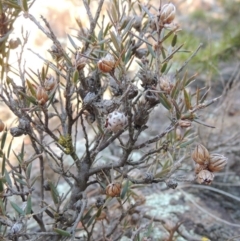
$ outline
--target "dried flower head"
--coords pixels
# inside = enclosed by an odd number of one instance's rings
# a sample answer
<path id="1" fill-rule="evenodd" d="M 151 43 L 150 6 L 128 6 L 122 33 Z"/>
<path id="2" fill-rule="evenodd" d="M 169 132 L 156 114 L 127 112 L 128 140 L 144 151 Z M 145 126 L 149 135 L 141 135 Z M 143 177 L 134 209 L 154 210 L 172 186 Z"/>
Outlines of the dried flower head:
<path id="1" fill-rule="evenodd" d="M 99 60 L 97 64 L 99 69 L 100 70 L 105 73 L 108 73 L 112 71 L 115 67 L 115 63 L 116 63 L 114 58 L 109 52 L 107 55 Z"/>
<path id="2" fill-rule="evenodd" d="M 176 8 L 174 4 L 170 3 L 166 4 L 164 4 L 161 9 L 160 14 L 160 23 L 159 21 L 160 26 L 164 26 L 166 24 L 171 24 L 173 21 L 175 17 L 176 13 Z"/>
<path id="3" fill-rule="evenodd" d="M 108 115 L 105 126 L 107 129 L 113 131 L 115 133 L 119 131 L 120 130 L 124 129 L 124 128 L 127 124 L 127 117 L 123 113 L 116 111 L 114 111 Z"/>
<path id="4" fill-rule="evenodd" d="M 214 178 L 214 174 L 211 172 L 207 170 L 203 170 L 199 172 L 197 176 L 197 182 L 200 184 L 205 184 L 210 185 L 212 182 Z"/>
<path id="5" fill-rule="evenodd" d="M 40 105 L 44 105 L 48 100 L 48 96 L 46 91 L 42 86 L 38 86 L 36 93 L 36 97 L 38 101 L 38 102 Z"/>
<path id="6" fill-rule="evenodd" d="M 119 182 L 115 183 L 110 183 L 106 188 L 106 194 L 111 197 L 115 197 L 120 195 L 121 191 L 121 183 L 117 183 Z"/>
<path id="7" fill-rule="evenodd" d="M 218 153 L 214 154 L 211 154 L 210 156 L 209 163 L 208 167 L 209 171 L 216 172 L 220 171 L 224 168 L 227 163 L 227 158 L 224 156 L 220 154 L 216 154 Z"/>
<path id="8" fill-rule="evenodd" d="M 195 147 L 195 148 L 193 152 L 192 153 L 192 159 L 197 163 L 201 165 L 207 165 L 209 162 L 209 157 L 210 155 L 207 149 L 203 145 L 199 144 Z"/>
<path id="9" fill-rule="evenodd" d="M 5 126 L 2 120 L 0 118 L 0 132 L 2 132 L 4 130 Z"/>

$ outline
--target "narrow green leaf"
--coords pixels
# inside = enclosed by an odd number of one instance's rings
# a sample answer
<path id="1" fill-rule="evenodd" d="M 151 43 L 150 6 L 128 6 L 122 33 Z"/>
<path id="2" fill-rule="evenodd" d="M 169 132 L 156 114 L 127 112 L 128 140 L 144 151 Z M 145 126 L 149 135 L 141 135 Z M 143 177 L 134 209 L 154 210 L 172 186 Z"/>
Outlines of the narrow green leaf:
<path id="1" fill-rule="evenodd" d="M 200 120 L 195 118 L 193 121 L 204 126 L 211 128 L 215 128 L 215 126 L 210 125 Z"/>
<path id="2" fill-rule="evenodd" d="M 87 224 L 87 227 L 89 227 L 96 218 L 96 214 L 94 214 L 90 219 Z"/>
<path id="3" fill-rule="evenodd" d="M 26 82 L 31 94 L 32 94 L 32 96 L 36 98 L 36 91 L 31 82 L 27 79 Z"/>
<path id="4" fill-rule="evenodd" d="M 0 14 L 4 13 L 3 12 L 3 8 L 2 1 L 0 1 Z"/>
<path id="5" fill-rule="evenodd" d="M 181 88 L 180 89 L 181 83 L 180 79 L 177 79 L 177 80 L 171 92 L 171 96 L 173 99 L 177 99 L 179 92 Z"/>
<path id="6" fill-rule="evenodd" d="M 21 179 L 17 178 L 15 178 L 16 181 L 21 184 L 27 186 L 27 183 Z"/>
<path id="7" fill-rule="evenodd" d="M 3 154 L 2 163 L 2 168 L 1 175 L 4 176 L 5 169 L 5 165 L 6 159 L 5 154 Z"/>
<path id="8" fill-rule="evenodd" d="M 12 186 L 12 182 L 8 172 L 5 167 L 5 178 L 7 183 L 11 188 Z"/>
<path id="9" fill-rule="evenodd" d="M 187 79 L 186 77 L 186 73 L 184 76 L 186 78 L 183 83 L 184 83 L 184 87 L 186 87 L 195 81 L 198 74 L 197 73 L 191 76 L 191 77 Z"/>
<path id="10" fill-rule="evenodd" d="M 37 102 L 35 98 L 31 96 L 26 95 L 24 92 L 19 91 L 20 94 L 24 96 L 27 100 L 35 105 L 37 105 Z"/>
<path id="11" fill-rule="evenodd" d="M 71 237 L 71 234 L 68 232 L 64 230 L 56 228 L 52 229 L 57 233 L 61 235 L 61 236 L 70 237 Z"/>
<path id="12" fill-rule="evenodd" d="M 0 197 L 1 197 L 1 195 L 4 190 L 4 178 L 2 177 L 0 177 Z M 0 199 L 1 199 L 1 198 L 0 198 Z"/>
<path id="13" fill-rule="evenodd" d="M 190 140 L 183 143 L 178 146 L 178 148 L 184 148 L 189 145 L 193 143 L 196 139 L 196 137 L 192 138 L 194 139 L 190 139 Z"/>
<path id="14" fill-rule="evenodd" d="M 111 9 L 111 16 L 114 22 L 116 23 L 118 20 L 118 15 L 117 10 L 114 5 L 115 4 L 112 4 Z"/>
<path id="15" fill-rule="evenodd" d="M 156 55 L 153 49 L 152 50 L 152 45 L 151 47 L 148 43 L 147 46 L 149 52 L 153 58 L 156 58 Z"/>
<path id="16" fill-rule="evenodd" d="M 91 216 L 92 215 L 90 215 L 93 209 L 93 206 L 92 206 L 83 217 L 82 220 L 82 222 L 86 223 L 87 222 L 88 222 Z"/>
<path id="17" fill-rule="evenodd" d="M 3 149 L 4 148 L 7 136 L 7 131 L 4 131 L 2 135 L 1 144 L 1 149 Z"/>
<path id="18" fill-rule="evenodd" d="M 11 201 L 10 200 L 11 205 L 14 209 L 19 215 L 25 215 L 24 211 L 15 203 Z"/>
<path id="19" fill-rule="evenodd" d="M 9 144 L 7 154 L 7 158 L 9 158 L 12 144 L 14 138 L 12 138 Z"/>
<path id="20" fill-rule="evenodd" d="M 124 199 L 125 196 L 128 191 L 129 187 L 129 181 L 128 179 L 124 186 L 121 193 L 121 199 Z"/>
<path id="21" fill-rule="evenodd" d="M 170 110 L 172 108 L 172 104 L 171 103 L 164 94 L 160 93 L 159 95 L 161 104 L 168 110 Z"/>
<path id="22" fill-rule="evenodd" d="M 164 48 L 162 46 L 161 50 L 163 58 L 164 59 L 166 59 L 166 54 Z"/>
<path id="23" fill-rule="evenodd" d="M 174 47 L 176 45 L 177 41 L 177 34 L 174 34 L 174 36 L 171 43 L 172 47 Z"/>
<path id="24" fill-rule="evenodd" d="M 35 177 L 31 183 L 31 188 L 33 186 L 36 181 L 40 176 L 41 175 L 39 175 Z"/>
<path id="25" fill-rule="evenodd" d="M 6 212 L 5 211 L 4 204 L 1 198 L 0 201 L 0 212 L 2 216 L 5 216 Z"/>
<path id="26" fill-rule="evenodd" d="M 161 73 L 164 73 L 166 69 L 168 64 L 166 63 L 164 63 L 161 69 Z"/>
<path id="27" fill-rule="evenodd" d="M 16 154 L 14 150 L 13 151 L 13 152 L 19 163 L 20 165 L 21 163 L 21 158 L 19 157 L 20 156 Z"/>
<path id="28" fill-rule="evenodd" d="M 190 95 L 188 94 L 185 88 L 184 88 L 183 92 L 184 90 L 184 98 L 186 109 L 189 110 L 192 108 L 191 103 Z"/>
<path id="29" fill-rule="evenodd" d="M 21 159 L 22 162 L 24 158 L 24 154 L 26 154 L 24 152 L 25 146 L 23 141 L 22 144 L 20 155 L 19 155 Z"/>
<path id="30" fill-rule="evenodd" d="M 73 74 L 73 83 L 76 85 L 79 81 L 79 74 L 78 70 L 75 70 Z"/>
<path id="31" fill-rule="evenodd" d="M 20 179 L 25 179 L 25 176 L 20 173 L 14 172 L 14 175 L 18 176 Z"/>
<path id="32" fill-rule="evenodd" d="M 4 36 L 0 38 L 0 43 L 3 43 L 6 39 L 7 41 L 8 36 L 12 33 L 13 30 L 10 30 L 9 32 L 4 35 Z M 5 57 L 4 55 L 3 57 Z M 4 72 L 3 70 L 2 72 Z M 5 51 L 5 53 L 6 53 L 6 52 Z"/>
<path id="33" fill-rule="evenodd" d="M 27 167 L 26 174 L 26 176 L 29 180 L 31 176 L 32 163 L 32 161 Z"/>
<path id="34" fill-rule="evenodd" d="M 27 200 L 27 205 L 25 211 L 26 215 L 31 214 L 32 209 L 31 194 L 29 194 Z"/>
<path id="35" fill-rule="evenodd" d="M 96 216 L 97 219 L 101 214 L 102 210 L 102 208 L 99 208 L 95 216 Z"/>
<path id="36" fill-rule="evenodd" d="M 44 81 L 46 77 L 45 69 L 43 65 L 41 73 L 41 77 L 42 81 Z"/>
<path id="37" fill-rule="evenodd" d="M 71 36 L 68 34 L 67 35 L 67 36 L 70 42 L 75 49 L 79 49 L 78 48 Z"/>
<path id="38" fill-rule="evenodd" d="M 58 204 L 59 202 L 59 195 L 57 190 L 53 183 L 50 181 L 49 180 L 49 184 L 51 192 L 52 197 L 55 204 Z"/>
<path id="39" fill-rule="evenodd" d="M 117 52 L 121 53 L 121 44 L 118 38 L 114 32 L 112 31 L 110 31 L 110 34 L 112 42 L 114 46 L 117 51 Z"/>
<path id="40" fill-rule="evenodd" d="M 125 34 L 126 34 L 130 31 L 135 20 L 134 19 L 133 17 L 128 23 L 126 27 L 125 27 L 123 32 L 121 36 L 124 38 Z"/>
<path id="41" fill-rule="evenodd" d="M 27 0 L 21 0 L 22 10 L 26 12 L 28 12 L 28 7 Z"/>

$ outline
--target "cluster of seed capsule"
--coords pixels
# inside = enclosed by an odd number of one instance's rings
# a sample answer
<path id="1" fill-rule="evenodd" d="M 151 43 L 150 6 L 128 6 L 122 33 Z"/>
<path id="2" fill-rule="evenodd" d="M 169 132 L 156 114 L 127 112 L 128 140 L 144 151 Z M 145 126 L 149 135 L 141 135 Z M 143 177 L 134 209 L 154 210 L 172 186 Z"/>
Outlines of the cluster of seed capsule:
<path id="1" fill-rule="evenodd" d="M 210 185 L 212 182 L 214 178 L 214 173 L 220 171 L 224 168 L 227 163 L 227 158 L 224 156 L 220 154 L 214 153 L 210 154 L 207 148 L 200 144 L 198 144 L 193 151 L 191 156 L 195 163 L 195 172 L 198 184 L 205 184 Z"/>

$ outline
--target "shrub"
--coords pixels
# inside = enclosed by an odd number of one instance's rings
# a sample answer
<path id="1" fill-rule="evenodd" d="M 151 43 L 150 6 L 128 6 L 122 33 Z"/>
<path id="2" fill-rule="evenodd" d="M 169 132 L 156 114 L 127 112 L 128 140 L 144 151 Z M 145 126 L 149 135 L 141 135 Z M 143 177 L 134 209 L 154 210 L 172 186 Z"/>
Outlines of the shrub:
<path id="1" fill-rule="evenodd" d="M 141 236 L 146 241 L 145 229 L 150 229 L 151 222 L 161 222 L 169 233 L 168 240 L 172 240 L 174 233 L 178 230 L 179 224 L 170 229 L 163 219 L 140 213 L 138 207 L 145 204 L 144 196 L 139 195 L 136 189 L 143 187 L 149 187 L 154 183 L 165 183 L 168 188 L 176 189 L 178 182 L 197 180 L 201 184 L 210 184 L 213 180 L 215 171 L 220 171 L 226 163 L 226 158 L 219 154 L 211 154 L 203 145 L 198 144 L 191 155 L 191 146 L 195 144 L 197 136 L 196 129 L 197 123 L 212 128 L 200 119 L 198 112 L 218 100 L 205 100 L 208 93 L 201 89 L 194 91 L 189 87 L 196 77 L 183 72 L 187 64 L 197 53 L 201 46 L 182 64 L 174 62 L 174 58 L 181 50 L 183 45 L 176 40 L 181 28 L 175 21 L 176 7 L 171 3 L 155 6 L 137 1 L 114 0 L 107 6 L 107 16 L 102 15 L 104 0 L 98 1 L 97 11 L 94 16 L 90 7 L 91 1 L 82 1 L 89 17 L 89 28 L 84 30 L 82 20 L 77 20 L 79 28 L 77 36 L 67 35 L 72 48 L 64 48 L 46 19 L 42 17 L 45 27 L 31 14 L 31 2 L 26 0 L 19 1 L 7 0 L 1 2 L 1 89 L 0 98 L 16 117 L 17 121 L 10 126 L 0 123 L 1 137 L 1 154 L 2 166 L 0 182 L 1 238 L 5 240 L 78 240 L 118 240 L 129 233 L 131 240 Z M 22 32 L 22 41 L 9 39 L 13 24 L 21 13 L 35 24 L 53 43 L 49 51 L 53 57 L 51 61 L 43 59 L 44 67 L 36 66 L 36 70 L 27 70 L 23 63 L 22 55 L 29 35 Z M 28 135 L 32 147 L 30 153 L 23 141 L 18 154 L 10 147 L 22 135 Z M 18 60 L 18 71 L 9 65 L 9 53 L 20 44 L 21 50 Z M 180 168 L 191 156 L 195 164 L 195 173 L 190 169 L 178 172 Z M 167 124 L 158 121 L 158 116 L 168 116 Z M 9 76 L 10 71 L 18 77 L 19 82 Z M 12 153 L 18 162 L 13 163 L 10 159 Z M 146 219 L 144 223 L 139 224 L 140 215 Z M 30 224 L 30 219 L 34 220 L 34 226 Z M 7 141 L 11 134 L 12 140 Z"/>

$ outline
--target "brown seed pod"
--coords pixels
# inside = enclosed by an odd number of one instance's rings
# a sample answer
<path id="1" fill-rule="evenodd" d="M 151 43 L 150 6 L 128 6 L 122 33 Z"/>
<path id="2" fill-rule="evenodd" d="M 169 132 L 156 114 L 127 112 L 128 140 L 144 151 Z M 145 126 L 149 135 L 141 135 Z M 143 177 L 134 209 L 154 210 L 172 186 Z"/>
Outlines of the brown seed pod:
<path id="1" fill-rule="evenodd" d="M 46 91 L 45 90 L 42 86 L 38 86 L 36 93 L 36 97 L 38 101 L 38 102 L 40 105 L 44 105 L 48 100 L 48 96 Z"/>
<path id="2" fill-rule="evenodd" d="M 211 172 L 207 170 L 203 170 L 199 172 L 197 176 L 197 182 L 200 184 L 205 184 L 210 185 L 212 182 L 214 178 L 214 174 Z"/>
<path id="3" fill-rule="evenodd" d="M 105 73 L 108 73 L 112 71 L 115 67 L 115 60 L 113 56 L 112 55 L 108 53 L 107 55 L 99 60 L 97 64 L 99 69 L 100 70 Z"/>
<path id="4" fill-rule="evenodd" d="M 0 120 L 0 132 L 2 132 L 4 130 L 5 126 L 1 119 Z"/>
<path id="5" fill-rule="evenodd" d="M 199 144 L 195 147 L 195 148 L 191 155 L 193 160 L 197 163 L 201 165 L 207 165 L 209 162 L 209 157 L 210 155 L 207 149 L 203 145 Z"/>
<path id="6" fill-rule="evenodd" d="M 111 197 L 116 197 L 120 195 L 121 191 L 121 183 L 117 183 L 119 182 L 115 183 L 110 183 L 106 188 L 106 194 Z"/>
<path id="7" fill-rule="evenodd" d="M 210 156 L 209 163 L 208 167 L 209 171 L 216 172 L 220 171 L 224 168 L 227 163 L 227 158 L 224 156 L 220 154 L 214 153 L 216 154 L 211 154 Z"/>

